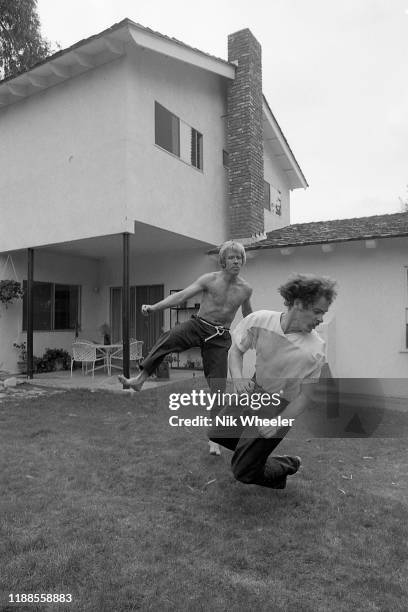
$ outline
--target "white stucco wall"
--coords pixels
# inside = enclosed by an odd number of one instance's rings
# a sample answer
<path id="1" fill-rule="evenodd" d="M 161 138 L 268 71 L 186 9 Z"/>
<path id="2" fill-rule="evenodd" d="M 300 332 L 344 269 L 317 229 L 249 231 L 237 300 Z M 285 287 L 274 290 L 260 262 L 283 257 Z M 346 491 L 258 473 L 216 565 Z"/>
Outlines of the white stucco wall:
<path id="1" fill-rule="evenodd" d="M 0 174 L 1 210 L 0 251 L 17 249 L 124 231 L 131 226 L 126 223 L 124 170 L 125 164 L 125 141 L 126 107 L 124 97 L 124 61 L 119 59 L 47 89 L 0 110 L 0 165 L 5 171 Z"/>
<path id="2" fill-rule="evenodd" d="M 264 180 L 268 182 L 271 186 L 271 193 L 273 188 L 281 191 L 281 208 L 282 214 L 278 216 L 275 212 L 264 209 L 264 214 L 265 232 L 272 231 L 290 224 L 290 192 L 286 176 L 279 166 L 269 145 L 265 141 L 264 148 Z"/>
<path id="3" fill-rule="evenodd" d="M 227 236 L 227 203 L 225 197 L 225 188 L 227 177 L 222 161 L 222 152 L 225 140 L 223 116 L 226 112 L 225 80 L 216 75 L 161 55 L 133 49 L 127 59 L 128 94 L 127 161 L 128 215 L 140 221 L 156 225 L 161 228 L 217 244 L 223 242 Z M 203 171 L 199 170 L 177 157 L 155 145 L 155 129 L 154 114 L 155 100 L 184 122 L 203 134 Z"/>
<path id="4" fill-rule="evenodd" d="M 222 150 L 224 141 L 225 83 L 221 77 L 139 48 L 130 47 L 128 55 L 77 76 L 6 107 L 0 109 L 0 165 L 8 170 L 0 175 L 1 209 L 0 252 L 133 230 L 135 220 L 214 243 L 222 242 L 226 237 L 227 214 L 225 196 L 226 174 L 222 164 Z M 155 99 L 203 134 L 204 169 L 200 171 L 156 146 L 154 142 L 154 103 Z"/>
<path id="5" fill-rule="evenodd" d="M 336 376 L 347 378 L 408 378 L 408 352 L 403 351 L 405 328 L 405 308 L 407 304 L 406 272 L 404 266 L 408 265 L 408 241 L 404 239 L 379 240 L 377 249 L 366 249 L 363 242 L 338 243 L 332 253 L 323 253 L 320 246 L 297 248 L 290 256 L 281 255 L 279 249 L 259 251 L 253 259 L 249 259 L 245 275 L 254 288 L 253 301 L 254 309 L 269 308 L 273 310 L 283 310 L 282 300 L 276 289 L 293 273 L 300 272 L 326 275 L 338 280 L 338 296 L 325 319 L 322 334 L 328 342 L 329 361 Z"/>

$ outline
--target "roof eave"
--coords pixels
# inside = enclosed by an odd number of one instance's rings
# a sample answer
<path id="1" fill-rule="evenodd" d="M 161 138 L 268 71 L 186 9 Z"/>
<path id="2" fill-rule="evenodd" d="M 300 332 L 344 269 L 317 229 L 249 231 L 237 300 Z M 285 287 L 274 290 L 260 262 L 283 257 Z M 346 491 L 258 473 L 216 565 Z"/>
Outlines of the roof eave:
<path id="1" fill-rule="evenodd" d="M 399 233 L 387 235 L 381 235 L 373 234 L 356 237 L 330 239 L 300 242 L 296 242 L 286 241 L 281 244 L 261 244 L 257 243 L 251 246 L 245 247 L 246 251 L 251 250 L 294 248 L 301 247 L 314 246 L 328 244 L 337 244 L 361 241 L 394 239 L 397 238 L 408 237 L 408 232 L 403 233 Z"/>
<path id="2" fill-rule="evenodd" d="M 281 150 L 285 160 L 285 167 L 284 171 L 288 179 L 289 189 L 305 188 L 304 189 L 308 187 L 308 183 L 285 137 L 279 125 L 270 108 L 265 96 L 263 96 L 263 112 L 266 120 L 274 135 L 274 139 L 278 144 Z"/>
<path id="3" fill-rule="evenodd" d="M 78 42 L 66 49 L 59 51 L 46 59 L 36 64 L 29 70 L 12 77 L 7 78 L 0 81 L 0 108 L 16 102 L 41 90 L 49 88 L 89 70 L 119 58 L 124 55 L 128 44 L 136 45 L 167 56 L 229 79 L 235 78 L 235 66 L 225 61 L 188 46 L 181 42 L 152 31 L 126 19 L 100 33 Z"/>
<path id="4" fill-rule="evenodd" d="M 47 89 L 87 71 L 117 59 L 125 54 L 125 46 L 131 40 L 127 33 L 129 28 L 126 20 L 100 33 L 78 42 L 66 49 L 59 51 L 36 64 L 32 68 L 13 77 L 7 78 L 0 82 L 0 107 L 8 105 L 30 96 L 42 90 Z"/>
<path id="5" fill-rule="evenodd" d="M 219 75 L 232 80 L 235 76 L 236 68 L 233 64 L 189 46 L 177 40 L 163 35 L 146 28 L 134 22 L 129 21 L 130 34 L 136 45 L 194 66 Z"/>

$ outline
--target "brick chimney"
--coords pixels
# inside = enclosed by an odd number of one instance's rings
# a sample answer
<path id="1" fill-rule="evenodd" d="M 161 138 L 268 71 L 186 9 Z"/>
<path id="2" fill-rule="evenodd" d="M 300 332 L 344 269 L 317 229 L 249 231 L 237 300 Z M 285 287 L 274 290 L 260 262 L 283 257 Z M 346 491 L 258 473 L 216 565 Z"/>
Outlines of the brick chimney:
<path id="1" fill-rule="evenodd" d="M 264 209 L 263 205 L 264 191 L 263 142 L 262 107 L 262 70 L 261 47 L 248 28 L 232 34 L 228 36 L 228 61 L 237 64 L 235 79 L 228 85 L 227 104 L 227 144 L 229 156 L 229 237 L 253 240 L 264 232 Z"/>

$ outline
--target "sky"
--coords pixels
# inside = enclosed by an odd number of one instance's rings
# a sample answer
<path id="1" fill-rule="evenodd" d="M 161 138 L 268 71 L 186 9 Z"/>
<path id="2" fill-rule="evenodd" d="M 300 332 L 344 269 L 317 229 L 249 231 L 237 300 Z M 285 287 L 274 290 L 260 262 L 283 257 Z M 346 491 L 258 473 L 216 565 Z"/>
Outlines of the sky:
<path id="1" fill-rule="evenodd" d="M 408 0 L 210 0 L 200 3 L 182 0 L 38 0 L 38 11 L 44 36 L 64 48 L 101 31 L 126 18 L 216 56 L 227 60 L 227 35 L 244 28 L 249 28 L 262 46 L 263 92 L 309 184 L 308 189 L 297 189 L 291 193 L 291 223 L 358 217 L 402 211 L 401 200 L 408 200 Z"/>

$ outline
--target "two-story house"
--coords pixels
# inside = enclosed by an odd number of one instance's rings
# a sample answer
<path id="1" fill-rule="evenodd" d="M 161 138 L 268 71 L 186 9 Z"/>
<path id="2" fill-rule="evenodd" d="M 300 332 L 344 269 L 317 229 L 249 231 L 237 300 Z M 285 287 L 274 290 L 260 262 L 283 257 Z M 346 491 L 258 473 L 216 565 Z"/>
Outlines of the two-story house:
<path id="1" fill-rule="evenodd" d="M 205 253 L 231 236 L 250 244 L 266 237 L 266 233 L 290 224 L 290 190 L 307 186 L 306 180 L 262 92 L 261 47 L 248 29 L 228 36 L 228 61 L 211 56 L 126 19 L 105 31 L 61 51 L 22 74 L 0 82 L 0 271 L 2 279 L 16 276 L 27 288 L 24 300 L 0 310 L 0 369 L 15 371 L 17 356 L 12 343 L 26 340 L 33 353 L 40 356 L 46 347 L 61 347 L 69 350 L 75 335 L 97 340 L 101 323 L 110 323 L 113 341 L 134 336 L 144 341 L 147 350 L 162 329 L 171 325 L 169 312 L 145 319 L 139 315 L 141 303 L 151 303 L 191 282 L 195 277 L 217 266 Z"/>
<path id="2" fill-rule="evenodd" d="M 293 272 L 323 273 L 338 280 L 338 296 L 319 332 L 326 338 L 330 363 L 335 376 L 347 378 L 382 378 L 387 395 L 408 396 L 408 213 L 290 225 L 290 190 L 307 187 L 307 182 L 262 92 L 262 48 L 248 29 L 228 36 L 228 61 L 217 58 L 125 19 L 111 28 L 54 55 L 27 72 L 0 82 L 0 279 L 18 278 L 28 290 L 23 299 L 6 308 L 0 302 L 0 369 L 16 371 L 17 354 L 12 343 L 26 341 L 35 355 L 41 355 L 46 347 L 70 348 L 75 336 L 101 341 L 100 324 L 109 323 L 113 341 L 135 337 L 142 340 L 147 351 L 161 331 L 192 311 L 157 313 L 147 319 L 140 315 L 141 303 L 151 303 L 185 286 L 201 274 L 217 268 L 215 247 L 231 237 L 241 240 L 248 246 L 248 262 L 243 274 L 253 286 L 253 308 L 283 308 L 276 288 Z"/>

